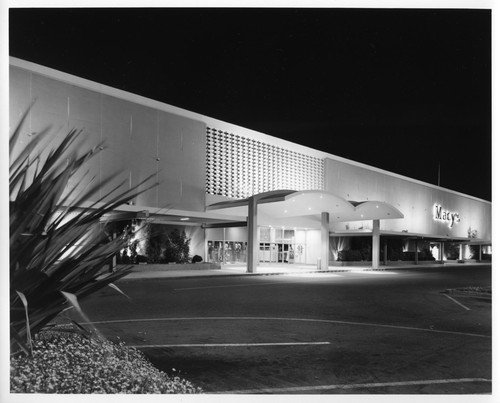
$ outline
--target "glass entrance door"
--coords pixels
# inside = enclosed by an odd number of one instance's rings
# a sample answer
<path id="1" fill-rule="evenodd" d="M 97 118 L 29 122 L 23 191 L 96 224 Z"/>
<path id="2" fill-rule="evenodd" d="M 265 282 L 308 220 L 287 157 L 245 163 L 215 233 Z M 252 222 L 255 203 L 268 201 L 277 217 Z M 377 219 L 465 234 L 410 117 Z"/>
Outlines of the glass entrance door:
<path id="1" fill-rule="evenodd" d="M 279 243 L 274 242 L 270 243 L 260 243 L 259 256 L 259 262 L 276 263 L 286 263 L 290 264 L 297 263 L 304 263 L 305 255 L 305 245 L 292 243 Z"/>

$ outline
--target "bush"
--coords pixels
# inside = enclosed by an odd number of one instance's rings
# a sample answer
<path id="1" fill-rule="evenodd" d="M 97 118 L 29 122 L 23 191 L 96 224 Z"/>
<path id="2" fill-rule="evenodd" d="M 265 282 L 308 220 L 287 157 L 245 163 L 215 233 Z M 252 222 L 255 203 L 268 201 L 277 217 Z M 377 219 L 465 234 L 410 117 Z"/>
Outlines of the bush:
<path id="1" fill-rule="evenodd" d="M 396 261 L 403 260 L 402 256 L 403 252 L 399 250 L 393 249 L 391 249 L 389 253 L 389 260 L 392 261 Z"/>
<path id="2" fill-rule="evenodd" d="M 117 344 L 92 338 L 87 338 L 77 334 L 67 334 L 48 332 L 40 332 L 34 339 L 32 356 L 19 355 L 11 357 L 10 384 L 11 393 L 59 393 L 63 394 L 86 393 L 124 393 L 128 394 L 173 393 L 202 393 L 201 389 L 195 387 L 189 382 L 176 376 L 171 377 L 155 368 L 140 351 L 133 348 L 127 348 L 123 343 Z"/>
<path id="3" fill-rule="evenodd" d="M 136 264 L 143 263 L 148 263 L 148 258 L 146 256 L 142 255 L 137 255 L 135 261 Z"/>
<path id="4" fill-rule="evenodd" d="M 459 259 L 460 253 L 460 246 L 457 244 L 445 242 L 444 245 L 444 256 L 445 254 L 447 260 L 455 260 Z"/>
<path id="5" fill-rule="evenodd" d="M 189 262 L 190 243 L 190 239 L 186 235 L 185 231 L 180 231 L 177 229 L 175 229 L 170 232 L 166 238 L 166 246 L 163 254 L 164 258 L 167 263 L 171 262 L 178 263 L 185 263 Z"/>
<path id="6" fill-rule="evenodd" d="M 338 260 L 341 261 L 362 261 L 362 254 L 360 250 L 354 250 L 350 249 L 348 250 L 343 250 L 338 252 Z"/>
<path id="7" fill-rule="evenodd" d="M 403 252 L 402 253 L 402 259 L 400 260 L 407 261 L 414 261 L 415 259 L 415 252 L 411 251 L 405 251 Z"/>
<path id="8" fill-rule="evenodd" d="M 198 263 L 203 261 L 203 258 L 202 257 L 198 255 L 194 255 L 191 261 L 193 263 Z"/>
<path id="9" fill-rule="evenodd" d="M 435 261 L 435 257 L 433 256 L 431 251 L 429 249 L 425 249 L 425 250 L 418 252 L 418 259 L 424 261 Z"/>
<path id="10" fill-rule="evenodd" d="M 435 259 L 431 251 L 426 249 L 427 250 L 419 251 L 418 254 L 418 260 L 421 261 L 434 261 Z M 405 261 L 415 261 L 415 252 L 413 251 L 407 251 L 402 253 L 402 260 Z"/>
<path id="11" fill-rule="evenodd" d="M 148 222 L 144 228 L 144 237 L 146 241 L 145 254 L 148 263 L 152 264 L 157 263 L 163 263 L 163 253 L 164 245 L 166 241 L 166 237 L 161 225 L 156 225 Z"/>

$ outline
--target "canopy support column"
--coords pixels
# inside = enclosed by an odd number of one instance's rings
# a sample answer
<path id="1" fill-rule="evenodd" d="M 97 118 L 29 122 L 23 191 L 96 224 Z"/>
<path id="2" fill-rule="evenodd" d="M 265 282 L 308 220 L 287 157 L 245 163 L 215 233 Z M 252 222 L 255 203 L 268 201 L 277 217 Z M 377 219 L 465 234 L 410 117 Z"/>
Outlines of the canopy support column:
<path id="1" fill-rule="evenodd" d="M 415 250 L 414 261 L 415 265 L 418 265 L 419 263 L 418 254 L 418 250 L 419 242 L 417 238 L 415 240 Z"/>
<path id="2" fill-rule="evenodd" d="M 320 257 L 321 261 L 321 270 L 328 270 L 329 260 L 329 212 L 322 212 L 321 215 L 321 253 Z"/>
<path id="3" fill-rule="evenodd" d="M 255 197 L 250 197 L 248 205 L 248 211 L 247 228 L 248 234 L 247 257 L 247 273 L 255 273 L 256 271 L 259 259 L 258 227 L 257 222 L 258 207 L 257 201 Z"/>
<path id="4" fill-rule="evenodd" d="M 372 267 L 373 269 L 377 269 L 379 268 L 380 258 L 380 220 L 373 220 L 372 243 Z"/>

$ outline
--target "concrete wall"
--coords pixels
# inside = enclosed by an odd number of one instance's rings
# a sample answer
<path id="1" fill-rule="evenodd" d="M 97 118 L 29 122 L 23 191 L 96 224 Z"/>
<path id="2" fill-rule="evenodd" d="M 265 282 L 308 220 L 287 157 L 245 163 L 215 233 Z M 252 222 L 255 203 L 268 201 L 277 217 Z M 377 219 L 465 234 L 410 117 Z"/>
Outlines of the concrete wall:
<path id="1" fill-rule="evenodd" d="M 86 150 L 104 142 L 106 147 L 99 157 L 92 161 L 88 178 L 94 176 L 101 182 L 112 174 L 117 176 L 111 183 L 101 186 L 99 196 L 103 196 L 118 184 L 124 182 L 124 188 L 133 187 L 151 174 L 160 182 L 159 186 L 142 194 L 135 200 L 135 204 L 147 208 L 173 208 L 203 212 L 205 205 L 205 137 L 206 125 L 202 122 L 157 109 L 77 85 L 67 80 L 59 79 L 10 65 L 10 117 L 11 131 L 32 101 L 36 100 L 24 127 L 19 146 L 24 147 L 33 137 L 28 134 L 40 133 L 48 126 L 52 127 L 51 136 L 60 138 L 73 128 L 84 130 L 79 149 Z M 87 181 L 77 177 L 73 184 L 84 186 Z"/>
<path id="2" fill-rule="evenodd" d="M 477 238 L 491 240 L 491 203 L 479 199 L 443 189 L 406 178 L 391 175 L 328 158 L 325 161 L 325 189 L 349 200 L 358 201 L 374 200 L 390 203 L 401 211 L 405 215 L 404 219 L 381 220 L 381 230 L 401 232 L 405 229 L 409 232 L 440 236 L 461 237 L 467 237 L 469 228 L 478 231 Z M 459 213 L 461 222 L 455 222 L 451 228 L 449 223 L 434 219 L 436 204 L 441 205 L 443 210 Z M 347 225 L 350 229 L 371 228 L 371 222 L 336 223 L 335 228 L 339 230 L 345 230 Z"/>
<path id="3" fill-rule="evenodd" d="M 318 259 L 321 258 L 321 234 L 320 230 L 305 230 L 306 242 L 306 255 L 305 259 L 307 264 L 317 264 Z"/>
<path id="4" fill-rule="evenodd" d="M 207 241 L 221 241 L 225 240 L 237 242 L 247 242 L 247 227 L 232 227 L 228 228 L 209 228 L 205 229 L 205 235 Z"/>

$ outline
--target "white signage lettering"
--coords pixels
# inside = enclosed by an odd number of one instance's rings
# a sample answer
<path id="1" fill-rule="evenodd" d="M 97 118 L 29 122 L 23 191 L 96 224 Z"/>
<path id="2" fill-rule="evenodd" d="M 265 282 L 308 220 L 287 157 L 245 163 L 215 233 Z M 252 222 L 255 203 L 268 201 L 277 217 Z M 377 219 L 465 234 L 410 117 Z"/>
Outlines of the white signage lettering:
<path id="1" fill-rule="evenodd" d="M 448 224 L 449 227 L 452 228 L 454 224 L 460 222 L 460 217 L 459 213 L 455 212 L 451 212 L 444 209 L 443 209 L 441 205 L 437 204 L 434 205 L 433 217 L 435 221 L 440 221 Z"/>

